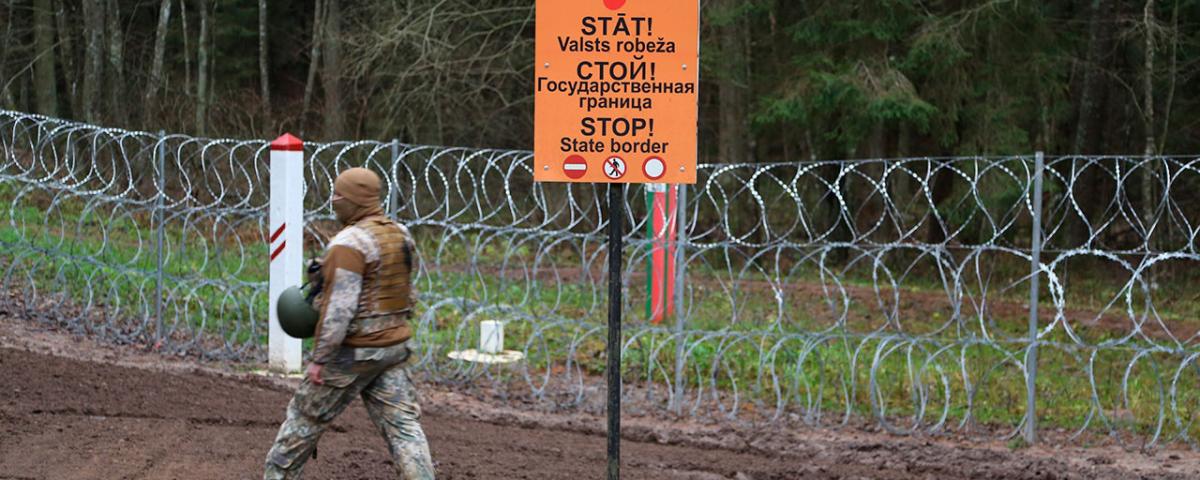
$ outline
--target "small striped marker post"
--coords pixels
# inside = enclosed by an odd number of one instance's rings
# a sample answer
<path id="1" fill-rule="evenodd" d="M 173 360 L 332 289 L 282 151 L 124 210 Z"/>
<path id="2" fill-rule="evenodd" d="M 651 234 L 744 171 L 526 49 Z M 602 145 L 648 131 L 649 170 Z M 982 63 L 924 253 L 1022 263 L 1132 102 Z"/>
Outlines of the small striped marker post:
<path id="1" fill-rule="evenodd" d="M 269 369 L 274 372 L 287 373 L 301 371 L 301 340 L 288 336 L 280 325 L 275 303 L 283 291 L 290 287 L 301 285 L 303 272 L 303 233 L 304 229 L 303 210 L 304 181 L 303 142 L 291 134 L 284 134 L 270 144 L 270 188 L 268 253 L 270 262 L 269 275 Z"/>

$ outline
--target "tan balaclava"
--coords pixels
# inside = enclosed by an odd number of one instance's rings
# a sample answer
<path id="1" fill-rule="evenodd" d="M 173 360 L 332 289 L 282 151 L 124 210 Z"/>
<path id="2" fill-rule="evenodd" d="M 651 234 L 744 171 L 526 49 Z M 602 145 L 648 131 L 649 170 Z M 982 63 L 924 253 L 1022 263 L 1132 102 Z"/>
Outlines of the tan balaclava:
<path id="1" fill-rule="evenodd" d="M 334 185 L 334 198 L 332 202 L 334 211 L 338 220 L 346 225 L 351 225 L 365 218 L 383 214 L 380 204 L 381 179 L 372 171 L 364 168 L 352 168 L 341 173 L 336 179 Z"/>

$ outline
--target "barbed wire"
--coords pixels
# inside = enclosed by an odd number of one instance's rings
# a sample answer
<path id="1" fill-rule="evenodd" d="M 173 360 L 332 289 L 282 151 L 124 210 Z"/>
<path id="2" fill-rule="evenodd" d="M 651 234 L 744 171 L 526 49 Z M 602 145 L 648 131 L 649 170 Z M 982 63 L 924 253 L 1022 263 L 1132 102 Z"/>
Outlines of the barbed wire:
<path id="1" fill-rule="evenodd" d="M 1144 446 L 1177 441 L 1196 447 L 1200 390 L 1196 279 L 1200 162 L 1194 157 L 1047 157 L 1040 171 L 1036 155 L 700 165 L 698 184 L 684 188 L 679 246 L 686 274 L 678 314 L 658 325 L 646 320 L 643 288 L 653 245 L 644 187 L 628 189 L 625 264 L 625 375 L 631 408 L 734 421 L 801 422 L 814 425 L 847 425 L 863 417 L 894 433 L 978 432 L 1006 438 L 1022 430 L 1030 345 L 1040 350 L 1035 384 L 1042 421 L 1074 438 L 1095 432 Z M 268 143 L 261 140 L 206 139 L 107 128 L 0 110 L 0 253 L 9 309 L 86 334 L 209 359 L 262 361 L 266 356 Z M 345 168 L 364 166 L 382 174 L 388 184 L 384 207 L 413 230 L 419 246 L 417 345 L 420 370 L 433 381 L 527 397 L 555 406 L 590 407 L 600 400 L 607 301 L 605 185 L 533 183 L 532 153 L 363 141 L 306 144 L 306 253 L 314 257 L 336 229 L 329 200 L 334 177 Z M 447 353 L 477 346 L 480 320 L 504 320 L 509 344 L 524 353 L 527 361 L 507 367 L 449 360 Z M 1033 264 L 1038 272 L 1036 344 L 1028 333 Z M 1035 225 L 1044 232 L 1035 248 Z M 1045 203 L 1040 217 L 1032 200 Z"/>

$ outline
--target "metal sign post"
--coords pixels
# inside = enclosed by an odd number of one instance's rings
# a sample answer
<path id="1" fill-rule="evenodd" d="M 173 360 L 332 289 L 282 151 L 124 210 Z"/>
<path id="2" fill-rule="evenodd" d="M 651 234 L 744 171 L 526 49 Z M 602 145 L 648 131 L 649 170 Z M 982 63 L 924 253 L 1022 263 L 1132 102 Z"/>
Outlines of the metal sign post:
<path id="1" fill-rule="evenodd" d="M 622 381 L 621 377 L 622 307 L 622 276 L 624 221 L 624 184 L 611 184 L 608 190 L 609 238 L 608 242 L 609 278 L 609 304 L 607 350 L 607 385 L 608 389 L 607 410 L 608 429 L 607 446 L 607 475 L 609 480 L 619 479 L 620 459 L 620 421 Z"/>

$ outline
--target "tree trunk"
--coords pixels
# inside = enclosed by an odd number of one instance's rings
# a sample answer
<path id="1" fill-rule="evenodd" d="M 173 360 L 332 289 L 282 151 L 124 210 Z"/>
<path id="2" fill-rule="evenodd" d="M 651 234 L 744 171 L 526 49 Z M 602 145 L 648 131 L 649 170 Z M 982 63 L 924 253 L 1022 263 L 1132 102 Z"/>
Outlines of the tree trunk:
<path id="1" fill-rule="evenodd" d="M 208 53 L 207 70 L 208 68 L 206 94 L 207 92 L 206 114 L 211 111 L 213 105 L 216 105 L 217 65 L 222 58 L 216 47 L 215 41 L 212 32 L 213 26 L 218 20 L 223 2 L 210 0 L 210 7 L 207 13 L 208 17 L 209 29 L 207 36 L 207 49 Z M 206 117 L 206 132 L 212 131 L 212 120 Z"/>
<path id="2" fill-rule="evenodd" d="M 1092 0 L 1090 8 L 1089 34 L 1075 130 L 1069 154 L 1084 155 L 1104 152 L 1106 147 L 1097 135 L 1106 129 L 1104 121 L 1104 104 L 1107 100 L 1107 83 L 1102 74 L 1108 65 L 1108 57 L 1105 53 L 1111 44 L 1111 27 L 1104 26 L 1105 20 L 1111 16 L 1111 2 L 1107 0 Z M 1090 166 L 1084 159 L 1062 165 L 1064 178 L 1078 178 L 1070 187 L 1084 217 L 1065 224 L 1064 248 L 1082 247 L 1088 243 L 1092 232 L 1089 227 L 1090 221 L 1098 217 L 1103 202 L 1082 201 L 1086 199 L 1097 198 L 1104 178 L 1099 166 Z"/>
<path id="3" fill-rule="evenodd" d="M 166 44 L 166 39 L 169 27 L 172 5 L 172 0 L 161 0 L 160 6 L 153 53 L 149 83 L 146 90 L 145 101 L 143 108 L 143 126 L 149 126 L 149 120 L 158 109 L 157 96 L 163 82 L 163 66 Z"/>
<path id="4" fill-rule="evenodd" d="M 870 135 L 868 148 L 869 150 L 869 157 L 873 159 L 883 159 L 887 157 L 887 146 L 888 142 L 887 127 L 884 121 L 878 121 L 874 126 Z"/>
<path id="5" fill-rule="evenodd" d="M 734 163 L 745 163 L 747 158 L 747 96 L 746 92 L 747 80 L 745 73 L 747 68 L 745 52 L 748 32 L 739 20 L 730 20 L 727 24 L 718 28 L 719 51 L 717 53 L 717 85 L 719 97 L 719 116 L 720 120 L 718 141 L 721 162 Z M 715 10 L 721 14 L 727 14 L 737 7 L 738 2 L 734 0 L 718 0 Z"/>
<path id="6" fill-rule="evenodd" d="M 23 68 L 18 75 L 19 84 L 18 101 L 17 99 L 18 110 L 29 110 L 30 106 L 29 95 L 32 81 L 30 72 L 25 68 Z"/>
<path id="7" fill-rule="evenodd" d="M 944 212 L 937 210 L 953 195 L 955 175 L 948 165 L 939 160 L 930 160 L 930 168 L 935 169 L 932 184 L 927 186 L 931 200 L 929 207 L 932 215 L 936 215 L 936 219 L 932 216 L 928 221 L 926 244 L 940 244 L 948 240 L 949 229 L 954 229 L 951 225 L 945 224 L 948 220 L 944 217 Z"/>
<path id="8" fill-rule="evenodd" d="M 107 10 L 108 55 L 109 69 L 111 69 L 110 80 L 108 87 L 111 98 L 111 105 L 113 120 L 116 124 L 125 126 L 128 120 L 128 107 L 129 103 L 126 98 L 126 84 L 124 72 L 124 39 L 119 0 L 108 0 Z"/>
<path id="9" fill-rule="evenodd" d="M 271 130 L 271 115 L 272 117 L 271 107 L 269 74 L 268 25 L 267 21 L 268 17 L 267 0 L 259 0 L 259 61 L 261 92 L 264 113 L 266 118 L 267 128 Z"/>
<path id="10" fill-rule="evenodd" d="M 102 0 L 83 0 L 83 11 L 87 43 L 86 48 L 86 59 L 82 99 L 84 118 L 87 122 L 94 123 L 98 122 L 98 112 L 99 94 L 103 79 L 104 65 L 102 40 L 104 20 L 104 11 Z"/>
<path id="11" fill-rule="evenodd" d="M 912 205 L 911 198 L 917 187 L 918 182 L 902 170 L 895 170 L 891 176 L 890 180 L 893 186 L 892 198 L 896 209 L 902 216 L 906 225 L 911 217 L 910 212 Z M 913 128 L 909 122 L 900 122 L 896 143 L 896 157 L 902 159 L 907 159 L 911 156 Z M 913 162 L 905 162 L 903 168 L 909 170 L 915 169 L 917 164 Z"/>
<path id="12" fill-rule="evenodd" d="M 0 76 L 0 103 L 6 109 L 17 110 L 10 87 L 12 83 L 12 79 L 7 75 L 6 68 L 8 57 L 11 47 L 12 30 L 15 0 L 8 0 L 5 2 L 4 29 L 4 35 L 0 42 Z"/>
<path id="13" fill-rule="evenodd" d="M 1155 44 L 1155 27 L 1154 0 L 1147 0 L 1143 15 L 1145 34 L 1144 65 L 1143 80 L 1144 94 L 1142 110 L 1145 136 L 1144 154 L 1147 158 L 1155 156 L 1155 120 L 1153 87 Z M 1155 164 L 1148 158 L 1141 177 L 1142 214 L 1147 236 L 1147 242 L 1149 243 L 1149 230 L 1152 224 L 1155 210 L 1154 192 Z"/>
<path id="14" fill-rule="evenodd" d="M 1170 122 L 1179 72 L 1178 67 L 1178 49 L 1180 41 L 1179 19 L 1180 1 L 1176 0 L 1174 6 L 1172 18 L 1170 64 L 1168 71 L 1168 77 L 1169 85 L 1162 115 L 1162 121 L 1163 125 L 1157 148 L 1157 152 L 1161 154 L 1167 152 L 1167 143 L 1170 132 Z"/>
<path id="15" fill-rule="evenodd" d="M 208 93 L 209 33 L 209 11 L 208 0 L 197 0 L 197 4 L 200 15 L 200 22 L 198 44 L 196 100 L 195 122 L 197 135 L 202 136 L 207 134 L 207 113 L 209 97 Z"/>
<path id="16" fill-rule="evenodd" d="M 53 9 L 51 0 L 34 0 L 33 6 L 34 10 L 35 57 L 34 68 L 35 73 L 36 111 L 41 114 L 49 116 L 58 116 L 58 101 L 55 47 L 53 17 Z"/>
<path id="17" fill-rule="evenodd" d="M 81 118 L 83 113 L 79 106 L 78 78 L 80 77 L 77 60 L 77 53 L 74 42 L 76 33 L 72 27 L 73 23 L 67 21 L 69 17 L 66 1 L 59 0 L 55 9 L 56 31 L 59 44 L 58 55 L 62 69 L 62 75 L 64 79 L 65 92 L 63 92 L 69 105 L 70 115 L 74 118 Z"/>
<path id="18" fill-rule="evenodd" d="M 1080 154 L 1096 152 L 1095 146 L 1088 143 L 1094 116 L 1097 84 L 1101 73 L 1101 61 L 1104 46 L 1101 40 L 1101 25 L 1103 18 L 1105 0 L 1093 0 L 1090 9 L 1089 34 L 1088 46 L 1084 68 L 1084 76 L 1072 149 L 1068 154 Z"/>
<path id="19" fill-rule="evenodd" d="M 187 7 L 186 0 L 179 0 L 179 29 L 185 34 L 180 36 L 184 39 L 184 95 L 192 95 L 192 51 L 191 32 L 187 30 Z"/>
<path id="20" fill-rule="evenodd" d="M 321 0 L 315 0 L 314 5 L 314 17 L 312 29 L 311 42 L 310 61 L 306 79 L 302 106 L 304 115 L 308 113 L 311 107 L 311 101 L 314 89 L 321 53 L 321 42 L 324 18 L 323 20 L 324 2 Z"/>
<path id="21" fill-rule="evenodd" d="M 326 0 L 327 6 L 323 39 L 324 49 L 324 62 L 322 74 L 322 82 L 325 98 L 322 114 L 324 120 L 323 129 L 323 135 L 328 140 L 339 140 L 343 135 L 345 123 L 345 117 L 342 94 L 341 35 L 341 12 L 339 0 Z"/>

